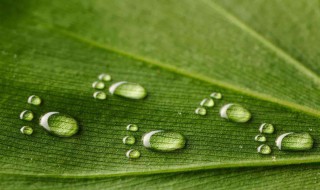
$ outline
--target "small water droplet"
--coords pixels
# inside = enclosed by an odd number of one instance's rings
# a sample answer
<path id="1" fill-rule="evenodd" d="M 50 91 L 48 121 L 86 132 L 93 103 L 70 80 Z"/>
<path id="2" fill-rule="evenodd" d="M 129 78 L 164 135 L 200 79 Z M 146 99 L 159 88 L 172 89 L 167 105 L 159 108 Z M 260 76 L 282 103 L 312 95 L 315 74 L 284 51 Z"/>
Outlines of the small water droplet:
<path id="1" fill-rule="evenodd" d="M 112 80 L 112 79 L 111 75 L 105 73 L 101 73 L 103 74 L 100 74 L 98 78 L 100 79 L 98 80 L 102 80 L 107 82 Z"/>
<path id="2" fill-rule="evenodd" d="M 140 153 L 139 151 L 134 149 L 131 149 L 126 152 L 126 157 L 130 158 L 131 159 L 135 159 L 139 158 L 141 154 Z"/>
<path id="3" fill-rule="evenodd" d="M 123 143 L 127 145 L 131 145 L 135 144 L 135 137 L 133 136 L 127 136 L 123 138 Z"/>
<path id="4" fill-rule="evenodd" d="M 270 146 L 266 145 L 267 144 L 263 144 L 261 145 L 257 148 L 257 152 L 261 154 L 270 154 L 271 153 L 271 149 Z"/>
<path id="5" fill-rule="evenodd" d="M 146 89 L 139 84 L 123 81 L 121 82 L 117 82 L 110 86 L 109 91 L 112 94 L 127 98 L 132 99 L 142 99 L 146 97 L 147 96 L 147 92 Z"/>
<path id="6" fill-rule="evenodd" d="M 36 105 L 40 105 L 41 103 L 41 98 L 40 97 L 35 95 L 31 95 L 30 97 L 29 95 L 28 102 L 29 104 Z"/>
<path id="7" fill-rule="evenodd" d="M 33 129 L 31 127 L 27 126 L 24 126 L 20 129 L 21 133 L 28 135 L 31 135 L 33 133 Z"/>
<path id="8" fill-rule="evenodd" d="M 272 124 L 266 123 L 262 123 L 264 124 L 261 124 L 259 129 L 260 133 L 272 134 L 274 131 L 274 126 Z"/>
<path id="9" fill-rule="evenodd" d="M 131 124 L 127 125 L 126 129 L 129 131 L 135 132 L 138 131 L 138 126 L 135 124 Z"/>
<path id="10" fill-rule="evenodd" d="M 234 122 L 243 123 L 244 123 L 250 120 L 251 116 L 251 114 L 247 109 L 242 106 L 238 104 L 229 103 L 231 104 L 224 105 L 220 110 L 220 114 L 222 118 L 225 118 Z"/>
<path id="11" fill-rule="evenodd" d="M 222 99 L 222 94 L 218 92 L 214 92 L 210 94 L 210 98 L 211 97 L 215 99 Z"/>
<path id="12" fill-rule="evenodd" d="M 92 83 L 92 88 L 99 89 L 104 89 L 105 88 L 105 84 L 101 81 L 96 81 Z"/>
<path id="13" fill-rule="evenodd" d="M 175 132 L 170 131 L 156 130 L 157 131 L 152 131 L 143 135 L 142 142 L 143 140 L 143 145 L 147 148 L 158 151 L 167 152 L 176 150 L 184 148 L 186 144 L 186 139 L 182 134 Z"/>
<path id="14" fill-rule="evenodd" d="M 313 139 L 310 135 L 310 134 L 305 132 L 303 133 L 296 133 L 290 132 L 281 135 L 275 140 L 276 144 L 279 149 L 279 150 L 298 151 L 308 150 L 312 148 L 313 146 Z"/>
<path id="15" fill-rule="evenodd" d="M 198 107 L 195 111 L 196 114 L 201 115 L 206 115 L 206 109 L 202 107 Z"/>
<path id="16" fill-rule="evenodd" d="M 79 128 L 77 121 L 72 117 L 68 115 L 59 113 L 60 112 L 49 112 L 45 114 L 40 118 L 40 125 L 46 130 L 52 134 L 61 137 L 68 137 L 72 136 L 78 132 Z"/>
<path id="17" fill-rule="evenodd" d="M 209 107 L 213 107 L 214 105 L 214 101 L 210 98 L 206 98 L 201 101 L 200 106 Z"/>
<path id="18" fill-rule="evenodd" d="M 34 117 L 33 112 L 29 110 L 25 110 L 21 112 L 20 117 L 21 120 L 31 121 Z"/>
<path id="19" fill-rule="evenodd" d="M 239 145 L 239 148 L 242 149 L 244 147 L 241 145 Z"/>
<path id="20" fill-rule="evenodd" d="M 100 91 L 96 91 L 95 93 L 94 91 L 93 97 L 96 99 L 102 100 L 106 99 L 107 96 L 105 92 Z"/>
<path id="21" fill-rule="evenodd" d="M 259 134 L 255 136 L 255 141 L 260 142 L 266 142 L 266 137 L 264 135 L 260 134 Z"/>

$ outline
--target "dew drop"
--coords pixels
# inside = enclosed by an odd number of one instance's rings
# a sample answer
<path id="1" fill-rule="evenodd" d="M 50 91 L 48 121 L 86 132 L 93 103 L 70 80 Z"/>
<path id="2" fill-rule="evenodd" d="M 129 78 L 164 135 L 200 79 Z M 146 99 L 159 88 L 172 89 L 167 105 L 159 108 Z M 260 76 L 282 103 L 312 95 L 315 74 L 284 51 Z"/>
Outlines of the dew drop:
<path id="1" fill-rule="evenodd" d="M 266 123 L 262 123 L 264 124 L 261 124 L 259 129 L 260 133 L 272 134 L 274 131 L 274 126 L 272 124 Z"/>
<path id="2" fill-rule="evenodd" d="M 99 89 L 104 89 L 105 88 L 105 84 L 101 81 L 96 81 L 92 83 L 92 88 Z"/>
<path id="3" fill-rule="evenodd" d="M 31 127 L 27 126 L 23 126 L 20 130 L 22 134 L 31 135 L 33 133 L 33 129 Z"/>
<path id="4" fill-rule="evenodd" d="M 127 98 L 132 99 L 142 99 L 146 97 L 147 96 L 147 92 L 146 89 L 139 84 L 123 81 L 121 82 L 117 82 L 110 86 L 109 91 L 112 94 Z"/>
<path id="5" fill-rule="evenodd" d="M 40 97 L 35 95 L 31 95 L 30 97 L 29 95 L 28 102 L 29 104 L 36 105 L 40 105 L 41 103 L 41 98 Z"/>
<path id="6" fill-rule="evenodd" d="M 210 94 L 210 98 L 211 97 L 215 99 L 222 99 L 222 94 L 218 92 L 214 92 Z"/>
<path id="7" fill-rule="evenodd" d="M 260 134 L 259 134 L 255 136 L 255 141 L 260 142 L 266 142 L 266 137 L 264 135 Z"/>
<path id="8" fill-rule="evenodd" d="M 276 146 L 280 149 L 278 150 L 296 151 L 310 150 L 313 146 L 313 139 L 310 135 L 310 134 L 305 132 L 303 133 L 296 133 L 291 132 L 280 135 L 276 140 Z"/>
<path id="9" fill-rule="evenodd" d="M 206 109 L 202 107 L 198 107 L 195 111 L 196 114 L 201 115 L 206 115 Z"/>
<path id="10" fill-rule="evenodd" d="M 102 80 L 107 82 L 112 80 L 112 79 L 111 75 L 104 73 L 103 73 L 98 76 L 99 80 Z"/>
<path id="11" fill-rule="evenodd" d="M 142 139 L 144 147 L 157 151 L 168 152 L 184 148 L 186 144 L 186 139 L 182 134 L 175 132 L 170 131 L 156 130 L 157 131 L 152 131 L 143 135 Z"/>
<path id="12" fill-rule="evenodd" d="M 138 131 L 138 126 L 135 124 L 131 124 L 127 125 L 126 129 L 129 131 L 135 132 Z"/>
<path id="13" fill-rule="evenodd" d="M 141 154 L 140 153 L 139 151 L 134 149 L 131 149 L 126 152 L 126 157 L 128 157 L 130 159 L 135 159 L 139 158 Z"/>
<path id="14" fill-rule="evenodd" d="M 20 117 L 21 120 L 31 121 L 34 117 L 33 112 L 29 110 L 25 110 L 21 112 Z"/>
<path id="15" fill-rule="evenodd" d="M 127 145 L 131 145 L 135 144 L 135 137 L 133 136 L 127 136 L 123 138 L 123 143 Z"/>
<path id="16" fill-rule="evenodd" d="M 263 144 L 261 145 L 257 148 L 257 152 L 261 154 L 270 154 L 271 153 L 271 149 L 270 146 L 266 145 L 267 144 Z"/>
<path id="17" fill-rule="evenodd" d="M 251 114 L 247 109 L 242 106 L 238 104 L 237 104 L 229 103 L 231 104 L 224 105 L 220 110 L 220 114 L 222 118 L 225 118 L 234 122 L 240 123 L 244 123 L 250 120 L 251 116 Z"/>
<path id="18" fill-rule="evenodd" d="M 93 97 L 96 99 L 102 100 L 106 99 L 107 96 L 105 92 L 100 91 L 96 91 L 95 93 L 94 91 Z"/>
<path id="19" fill-rule="evenodd" d="M 204 99 L 200 102 L 200 106 L 209 107 L 213 107 L 214 105 L 214 101 L 210 98 L 206 98 Z"/>
<path id="20" fill-rule="evenodd" d="M 46 130 L 52 134 L 61 137 L 68 137 L 72 136 L 78 132 L 79 128 L 77 121 L 72 117 L 68 115 L 59 113 L 60 112 L 49 112 L 45 114 L 40 118 L 40 125 Z"/>

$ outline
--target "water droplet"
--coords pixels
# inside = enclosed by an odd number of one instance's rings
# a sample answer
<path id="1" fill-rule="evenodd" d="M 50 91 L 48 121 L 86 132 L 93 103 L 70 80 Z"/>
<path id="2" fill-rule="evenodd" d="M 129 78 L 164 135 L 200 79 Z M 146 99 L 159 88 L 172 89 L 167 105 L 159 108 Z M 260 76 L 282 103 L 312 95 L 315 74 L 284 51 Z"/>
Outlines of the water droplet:
<path id="1" fill-rule="evenodd" d="M 117 82 L 110 86 L 109 91 L 112 94 L 127 98 L 132 99 L 142 99 L 146 97 L 147 93 L 147 92 L 144 87 L 143 87 L 139 84 L 123 81 L 121 82 Z"/>
<path id="2" fill-rule="evenodd" d="M 20 115 L 20 119 L 28 121 L 31 121 L 34 117 L 33 112 L 29 110 L 25 110 L 23 111 L 22 111 Z"/>
<path id="3" fill-rule="evenodd" d="M 27 126 L 24 126 L 20 129 L 21 133 L 28 135 L 31 135 L 33 133 L 33 129 L 31 127 Z"/>
<path id="4" fill-rule="evenodd" d="M 105 93 L 101 91 L 96 91 L 95 93 L 94 91 L 93 97 L 96 99 L 102 100 L 106 99 L 107 96 L 106 93 Z"/>
<path id="5" fill-rule="evenodd" d="M 184 148 L 186 144 L 186 139 L 182 134 L 175 132 L 170 131 L 156 130 L 157 131 L 152 131 L 143 135 L 142 142 L 143 140 L 143 145 L 147 148 L 159 151 L 167 152 L 176 150 Z"/>
<path id="6" fill-rule="evenodd" d="M 133 136 L 127 136 L 123 138 L 123 143 L 127 145 L 133 145 L 135 142 L 135 137 Z"/>
<path id="7" fill-rule="evenodd" d="M 260 142 L 266 142 L 266 137 L 263 135 L 259 134 L 255 136 L 255 141 Z"/>
<path id="8" fill-rule="evenodd" d="M 200 104 L 201 106 L 208 107 L 213 107 L 214 105 L 214 101 L 210 98 L 206 98 L 202 100 Z"/>
<path id="9" fill-rule="evenodd" d="M 270 154 L 271 153 L 271 149 L 270 146 L 266 145 L 267 144 L 263 144 L 261 145 L 257 148 L 257 152 L 261 154 Z"/>
<path id="10" fill-rule="evenodd" d="M 210 98 L 211 97 L 215 99 L 222 99 L 222 94 L 218 92 L 214 92 L 210 94 Z"/>
<path id="11" fill-rule="evenodd" d="M 103 74 L 100 74 L 98 78 L 101 80 L 109 82 L 107 81 L 111 81 L 112 78 L 111 75 L 105 73 L 101 73 Z"/>
<path id="12" fill-rule="evenodd" d="M 201 115 L 206 115 L 206 109 L 202 107 L 198 107 L 195 111 L 196 114 Z"/>
<path id="13" fill-rule="evenodd" d="M 249 121 L 251 117 L 251 113 L 246 109 L 242 106 L 238 104 L 229 103 L 231 104 L 224 105 L 220 110 L 220 114 L 222 118 L 225 118 L 234 122 L 243 123 Z"/>
<path id="14" fill-rule="evenodd" d="M 275 140 L 276 144 L 279 149 L 279 150 L 298 151 L 308 150 L 312 148 L 313 146 L 313 139 L 310 135 L 310 134 L 305 132 L 303 133 L 296 133 L 290 132 L 281 135 Z"/>
<path id="15" fill-rule="evenodd" d="M 261 133 L 272 134 L 274 131 L 274 126 L 271 124 L 267 123 L 263 123 L 262 125 L 261 123 L 259 130 Z"/>
<path id="16" fill-rule="evenodd" d="M 131 149 L 126 152 L 126 157 L 130 158 L 131 159 L 135 159 L 139 158 L 141 154 L 140 153 L 139 151 L 134 149 Z"/>
<path id="17" fill-rule="evenodd" d="M 41 98 L 40 97 L 35 95 L 31 95 L 30 97 L 29 95 L 28 102 L 29 104 L 38 105 L 42 104 L 41 103 Z"/>
<path id="18" fill-rule="evenodd" d="M 105 84 L 103 82 L 99 81 L 96 81 L 92 83 L 92 88 L 99 89 L 104 89 L 105 88 Z"/>
<path id="19" fill-rule="evenodd" d="M 49 112 L 45 114 L 40 118 L 40 125 L 50 133 L 60 137 L 68 137 L 72 136 L 78 132 L 79 128 L 77 121 L 72 117 L 68 115 L 59 113 L 60 112 Z"/>
<path id="20" fill-rule="evenodd" d="M 135 132 L 138 131 L 138 126 L 135 124 L 131 124 L 127 125 L 126 129 L 129 131 Z"/>

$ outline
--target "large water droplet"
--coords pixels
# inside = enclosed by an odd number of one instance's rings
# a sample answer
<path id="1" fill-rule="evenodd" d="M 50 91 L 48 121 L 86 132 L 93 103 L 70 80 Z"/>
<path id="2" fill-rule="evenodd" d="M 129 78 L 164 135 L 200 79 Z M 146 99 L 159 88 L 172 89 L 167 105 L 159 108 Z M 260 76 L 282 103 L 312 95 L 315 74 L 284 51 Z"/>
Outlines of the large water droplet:
<path id="1" fill-rule="evenodd" d="M 138 126 L 135 124 L 131 124 L 127 125 L 126 129 L 129 131 L 135 132 L 138 131 Z"/>
<path id="2" fill-rule="evenodd" d="M 201 101 L 200 106 L 209 107 L 213 107 L 214 105 L 214 101 L 210 98 L 206 98 Z"/>
<path id="3" fill-rule="evenodd" d="M 266 137 L 263 135 L 259 134 L 255 136 L 255 141 L 260 142 L 265 142 L 266 141 Z"/>
<path id="4" fill-rule="evenodd" d="M 133 136 L 127 136 L 123 138 L 123 143 L 127 145 L 133 145 L 135 142 L 135 137 Z"/>
<path id="5" fill-rule="evenodd" d="M 271 124 L 267 123 L 263 123 L 262 125 L 261 123 L 259 130 L 261 133 L 272 134 L 274 131 L 274 126 Z"/>
<path id="6" fill-rule="evenodd" d="M 222 118 L 225 118 L 234 122 L 243 123 L 244 123 L 250 120 L 251 116 L 251 114 L 247 109 L 242 106 L 238 104 L 229 103 L 231 104 L 224 105 L 220 110 L 220 114 Z"/>
<path id="7" fill-rule="evenodd" d="M 214 92 L 210 94 L 210 98 L 211 97 L 215 99 L 221 99 L 222 98 L 222 94 L 218 92 Z"/>
<path id="8" fill-rule="evenodd" d="M 38 105 L 42 104 L 41 103 L 41 98 L 40 97 L 35 95 L 31 95 L 30 97 L 29 95 L 28 102 L 29 104 Z"/>
<path id="9" fill-rule="evenodd" d="M 310 135 L 310 134 L 305 132 L 303 133 L 296 133 L 290 132 L 280 135 L 276 140 L 276 144 L 279 149 L 279 150 L 298 151 L 308 150 L 312 148 L 313 146 L 313 139 Z"/>
<path id="10" fill-rule="evenodd" d="M 142 99 L 146 97 L 147 93 L 147 92 L 144 87 L 143 87 L 139 84 L 123 81 L 121 82 L 117 82 L 110 86 L 109 91 L 112 94 L 127 98 L 132 99 Z"/>
<path id="11" fill-rule="evenodd" d="M 33 129 L 31 127 L 27 126 L 24 126 L 20 129 L 21 133 L 28 135 L 31 135 L 33 133 Z"/>
<path id="12" fill-rule="evenodd" d="M 105 84 L 101 81 L 96 81 L 92 83 L 92 88 L 99 89 L 104 89 L 105 88 Z"/>
<path id="13" fill-rule="evenodd" d="M 111 81 L 112 77 L 111 79 L 111 75 L 105 73 L 101 73 L 103 74 L 100 74 L 98 78 L 101 80 L 106 81 L 106 82 Z"/>
<path id="14" fill-rule="evenodd" d="M 102 100 L 106 99 L 107 96 L 105 92 L 100 91 L 96 91 L 95 93 L 94 91 L 93 97 L 96 99 Z"/>
<path id="15" fill-rule="evenodd" d="M 140 153 L 139 151 L 134 149 L 131 149 L 126 152 L 126 157 L 130 158 L 131 159 L 135 159 L 139 158 L 141 154 Z"/>
<path id="16" fill-rule="evenodd" d="M 49 112 L 45 114 L 40 118 L 40 125 L 50 133 L 60 137 L 68 137 L 72 136 L 78 132 L 79 128 L 77 121 L 72 117 L 68 115 L 59 113 L 60 112 Z"/>
<path id="17" fill-rule="evenodd" d="M 33 112 L 29 110 L 25 110 L 21 112 L 20 115 L 20 119 L 28 121 L 31 121 L 34 117 Z"/>
<path id="18" fill-rule="evenodd" d="M 153 150 L 167 152 L 176 150 L 184 148 L 186 144 L 186 139 L 182 134 L 175 132 L 170 131 L 156 130 L 157 131 L 152 131 L 148 133 L 144 134 L 143 139 L 142 137 L 143 143 L 145 147 Z"/>
<path id="19" fill-rule="evenodd" d="M 270 146 L 266 145 L 267 144 L 263 144 L 261 145 L 257 148 L 257 152 L 261 154 L 270 154 L 271 153 L 271 149 Z"/>
<path id="20" fill-rule="evenodd" d="M 201 115 L 206 115 L 206 109 L 202 107 L 198 107 L 195 111 L 196 114 Z"/>

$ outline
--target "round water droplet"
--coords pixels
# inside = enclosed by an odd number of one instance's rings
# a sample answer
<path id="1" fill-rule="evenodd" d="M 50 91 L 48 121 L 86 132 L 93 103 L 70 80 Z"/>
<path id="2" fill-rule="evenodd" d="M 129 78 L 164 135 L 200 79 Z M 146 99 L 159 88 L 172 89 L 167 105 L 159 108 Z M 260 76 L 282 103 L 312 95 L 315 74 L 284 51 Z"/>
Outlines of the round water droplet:
<path id="1" fill-rule="evenodd" d="M 143 87 L 139 84 L 123 81 L 122 82 L 118 82 L 110 86 L 109 91 L 112 94 L 127 98 L 132 99 L 142 99 L 146 97 L 147 96 L 147 92 L 144 87 Z"/>
<path id="2" fill-rule="evenodd" d="M 139 158 L 141 154 L 140 153 L 139 151 L 134 149 L 131 149 L 126 152 L 126 157 L 130 158 L 131 159 L 135 159 Z"/>
<path id="3" fill-rule="evenodd" d="M 25 110 L 23 111 L 22 111 L 20 115 L 20 119 L 28 121 L 31 121 L 34 117 L 33 112 L 29 110 Z"/>
<path id="4" fill-rule="evenodd" d="M 255 136 L 255 141 L 260 142 L 266 142 L 266 137 L 263 135 L 259 134 Z"/>
<path id="5" fill-rule="evenodd" d="M 263 123 L 262 125 L 261 123 L 259 130 L 261 133 L 272 134 L 274 131 L 274 126 L 271 124 L 267 123 Z"/>
<path id="6" fill-rule="evenodd" d="M 101 80 L 109 82 L 107 81 L 111 81 L 112 77 L 111 79 L 111 75 L 105 73 L 101 73 L 103 74 L 100 74 L 98 78 Z"/>
<path id="7" fill-rule="evenodd" d="M 40 118 L 40 125 L 50 133 L 60 137 L 68 137 L 72 136 L 78 132 L 79 128 L 77 121 L 75 119 L 68 115 L 59 113 L 60 112 L 49 112 L 45 114 Z"/>
<path id="8" fill-rule="evenodd" d="M 206 115 L 206 109 L 202 107 L 198 107 L 195 111 L 196 114 L 201 115 Z"/>
<path id="9" fill-rule="evenodd" d="M 127 136 L 123 138 L 123 143 L 127 145 L 131 145 L 135 144 L 135 137 L 133 136 Z"/>
<path id="10" fill-rule="evenodd" d="M 213 107 L 214 105 L 214 101 L 210 98 L 206 98 L 201 101 L 200 106 L 209 107 Z"/>
<path id="11" fill-rule="evenodd" d="M 92 88 L 99 89 L 104 89 L 105 88 L 105 84 L 101 81 L 96 81 L 92 83 Z"/>
<path id="12" fill-rule="evenodd" d="M 271 149 L 270 146 L 266 145 L 267 144 L 263 144 L 261 145 L 257 148 L 257 152 L 261 154 L 270 154 L 271 153 Z"/>
<path id="13" fill-rule="evenodd" d="M 246 109 L 242 106 L 238 104 L 237 104 L 229 103 L 231 104 L 224 105 L 220 110 L 220 114 L 222 118 L 225 118 L 234 122 L 243 123 L 244 123 L 250 120 L 251 116 L 251 113 Z"/>
<path id="14" fill-rule="evenodd" d="M 30 97 L 29 95 L 28 102 L 29 104 L 38 105 L 42 104 L 41 103 L 41 98 L 40 97 L 35 95 L 31 95 Z"/>
<path id="15" fill-rule="evenodd" d="M 138 126 L 135 124 L 131 124 L 127 125 L 126 129 L 129 131 L 135 132 L 138 131 Z"/>
<path id="16" fill-rule="evenodd" d="M 222 99 L 222 94 L 218 92 L 214 92 L 210 94 L 210 98 L 211 97 L 215 99 Z"/>
<path id="17" fill-rule="evenodd" d="M 33 133 L 33 129 L 31 127 L 27 126 L 24 126 L 20 129 L 21 133 L 28 135 L 31 135 Z"/>
<path id="18" fill-rule="evenodd" d="M 176 150 L 184 148 L 186 144 L 186 139 L 182 134 L 175 132 L 170 131 L 156 130 L 157 131 L 152 131 L 143 135 L 142 142 L 143 140 L 143 145 L 147 148 L 158 151 L 167 152 Z"/>
<path id="19" fill-rule="evenodd" d="M 276 140 L 276 144 L 279 149 L 279 150 L 296 151 L 310 150 L 313 146 L 313 139 L 310 135 L 310 134 L 305 132 L 303 133 L 296 133 L 291 132 L 280 135 Z"/>
<path id="20" fill-rule="evenodd" d="M 96 99 L 102 100 L 106 99 L 107 96 L 106 93 L 105 93 L 101 91 L 96 91 L 95 93 L 94 91 L 93 97 Z"/>

